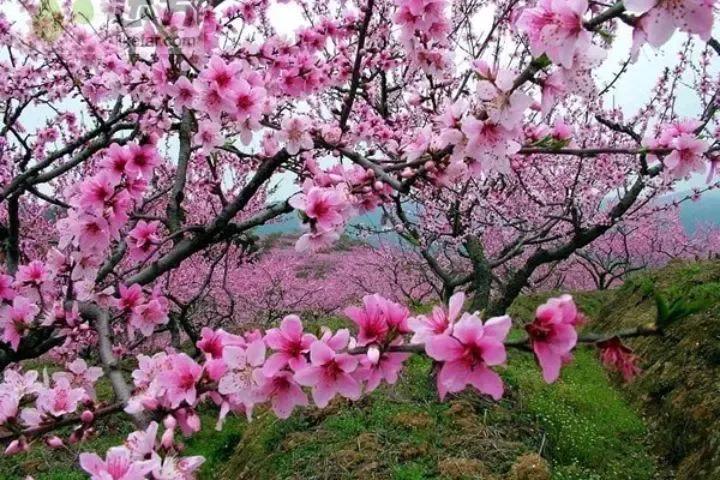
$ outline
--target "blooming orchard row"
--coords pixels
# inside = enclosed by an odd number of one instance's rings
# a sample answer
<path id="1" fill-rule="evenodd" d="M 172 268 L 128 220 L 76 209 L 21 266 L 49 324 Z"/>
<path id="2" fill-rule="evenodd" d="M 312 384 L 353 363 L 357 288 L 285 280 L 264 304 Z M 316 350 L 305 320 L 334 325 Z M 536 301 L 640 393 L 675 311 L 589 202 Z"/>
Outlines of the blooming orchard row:
<path id="1" fill-rule="evenodd" d="M 385 382 L 394 384 L 409 353 L 426 354 L 439 364 L 437 388 L 442 398 L 470 386 L 496 399 L 504 389 L 495 367 L 505 363 L 507 347 L 533 349 L 547 381 L 555 381 L 577 340 L 578 315 L 570 297 L 557 298 L 540 307 L 522 338 L 508 341 L 507 307 L 539 272 L 569 258 L 627 220 L 658 214 L 657 197 L 672 190 L 678 180 L 707 168 L 712 183 L 720 144 L 715 118 L 719 99 L 710 57 L 720 53 L 720 44 L 710 37 L 715 4 L 709 0 L 674 2 L 636 1 L 605 6 L 580 0 L 529 1 L 366 0 L 355 3 L 293 1 L 304 24 L 288 39 L 275 30 L 272 9 L 290 5 L 262 0 L 198 2 L 179 12 L 166 5 L 148 5 L 139 21 L 127 22 L 128 6 L 110 1 L 101 25 L 81 25 L 67 1 L 55 12 L 47 2 L 7 2 L 21 19 L 0 14 L 0 42 L 7 53 L 0 61 L 0 203 L 0 233 L 5 271 L 0 278 L 0 364 L 4 372 L 0 403 L 7 453 L 19 453 L 42 438 L 51 448 L 90 437 L 100 417 L 127 413 L 139 428 L 122 447 L 111 449 L 105 459 L 84 453 L 80 464 L 95 479 L 190 479 L 202 459 L 179 457 L 176 428 L 187 434 L 199 430 L 198 403 L 213 403 L 220 409 L 219 424 L 229 412 L 250 414 L 255 404 L 268 403 L 280 418 L 311 401 L 321 408 L 337 395 L 353 399 Z M 295 248 L 308 254 L 335 243 L 352 218 L 377 209 L 428 266 L 411 274 L 413 283 L 431 285 L 450 306 L 412 319 L 406 308 L 378 296 L 365 297 L 363 306 L 345 311 L 360 328 L 354 340 L 346 329 L 307 335 L 297 317 L 287 317 L 278 329 L 237 334 L 207 327 L 240 317 L 243 272 L 262 267 L 256 228 L 294 211 L 305 229 Z M 690 34 L 674 68 L 660 75 L 648 104 L 633 115 L 607 105 L 615 80 L 600 88 L 592 76 L 614 44 L 611 35 L 627 25 L 633 29 L 635 58 L 644 42 L 659 48 L 676 29 Z M 636 372 L 635 356 L 612 335 L 579 338 L 600 345 L 604 362 L 630 376 Z M 701 107 L 692 120 L 678 117 L 674 108 L 680 86 L 687 85 Z M 49 378 L 18 367 L 24 360 L 50 357 L 67 368 Z M 112 387 L 116 402 L 103 405 L 92 396 L 100 367 Z M 200 350 L 196 357 L 163 346 L 168 331 L 177 346 L 187 339 Z M 333 281 L 369 284 L 363 270 L 350 268 Z M 281 199 L 275 182 L 293 178 L 298 192 Z M 473 291 L 471 312 L 485 311 L 461 315 L 460 290 Z M 415 292 L 394 281 L 383 297 Z M 470 273 L 452 268 L 458 256 L 473 264 Z M 480 34 L 473 25 L 492 7 L 491 18 Z M 67 440 L 52 431 L 69 424 L 76 427 Z M 659 333 L 655 327 L 630 331 L 630 336 Z M 129 378 L 120 363 L 133 365 Z"/>

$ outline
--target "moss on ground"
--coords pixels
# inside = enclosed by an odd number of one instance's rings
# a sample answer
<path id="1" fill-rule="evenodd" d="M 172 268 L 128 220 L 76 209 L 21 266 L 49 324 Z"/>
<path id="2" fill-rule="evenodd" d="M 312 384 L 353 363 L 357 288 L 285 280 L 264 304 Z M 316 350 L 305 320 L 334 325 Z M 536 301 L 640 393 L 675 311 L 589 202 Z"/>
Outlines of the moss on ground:
<path id="1" fill-rule="evenodd" d="M 706 298 L 710 304 L 707 309 L 671 325 L 664 336 L 633 339 L 629 344 L 641 356 L 644 373 L 623 389 L 644 413 L 650 428 L 654 448 L 675 471 L 674 478 L 682 480 L 720 479 L 720 340 L 720 261 L 687 263 L 675 262 L 663 269 L 638 275 L 613 292 L 598 316 L 594 328 L 611 330 L 646 324 L 655 321 L 654 291 L 658 291 L 668 298 L 683 297 L 689 299 Z"/>

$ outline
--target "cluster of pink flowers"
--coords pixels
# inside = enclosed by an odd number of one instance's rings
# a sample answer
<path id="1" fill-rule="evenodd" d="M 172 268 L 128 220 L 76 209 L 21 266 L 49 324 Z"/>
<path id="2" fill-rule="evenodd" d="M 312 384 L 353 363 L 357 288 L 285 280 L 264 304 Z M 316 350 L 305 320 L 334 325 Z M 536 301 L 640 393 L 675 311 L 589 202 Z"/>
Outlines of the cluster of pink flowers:
<path id="1" fill-rule="evenodd" d="M 587 48 L 591 38 L 590 33 L 583 27 L 583 18 L 588 9 L 588 2 L 584 0 L 540 0 L 534 8 L 525 8 L 516 20 L 516 28 L 528 36 L 531 50 L 534 56 L 538 57 L 544 53 L 554 62 L 566 68 L 571 68 L 577 51 Z"/>
<path id="2" fill-rule="evenodd" d="M 165 424 L 166 430 L 158 441 L 157 436 L 160 426 L 153 420 L 145 430 L 131 433 L 127 438 L 123 446 L 113 447 L 108 450 L 104 459 L 93 453 L 81 453 L 79 459 L 81 468 L 87 472 L 92 480 L 144 480 L 148 478 L 155 480 L 188 480 L 194 478 L 194 474 L 204 461 L 202 456 L 179 457 L 172 441 L 172 428 Z M 165 456 L 161 456 L 158 451 L 162 452 Z"/>
<path id="3" fill-rule="evenodd" d="M 95 384 L 102 375 L 102 370 L 98 367 L 88 367 L 84 360 L 77 359 L 66 365 L 67 370 L 55 372 L 49 379 L 45 373 L 43 382 L 38 381 L 39 373 L 31 370 L 23 373 L 18 369 L 5 369 L 4 379 L 0 386 L 0 426 L 10 429 L 39 427 L 82 410 L 82 422 L 70 435 L 68 441 L 75 443 L 89 437 L 93 433 L 92 424 L 95 418 L 94 411 L 99 406 L 95 404 Z M 19 437 L 8 444 L 5 453 L 12 454 L 27 450 L 31 447 L 25 437 Z M 52 448 L 63 447 L 64 441 L 55 435 L 47 435 L 43 441 Z"/>
<path id="4" fill-rule="evenodd" d="M 401 27 L 400 39 L 406 50 L 412 64 L 429 74 L 435 74 L 445 71 L 453 63 L 447 43 L 447 35 L 451 26 L 444 15 L 449 3 L 445 0 L 395 0 L 397 9 L 393 19 L 395 23 Z"/>
<path id="5" fill-rule="evenodd" d="M 314 159 L 310 158 L 306 160 L 306 168 L 312 175 L 312 179 L 308 179 L 303 183 L 302 191 L 290 198 L 289 204 L 301 213 L 304 225 L 309 231 L 301 236 L 296 245 L 297 251 L 315 250 L 330 245 L 339 238 L 348 220 L 359 212 L 370 211 L 389 197 L 390 187 L 383 182 L 376 179 L 373 171 L 363 169 L 357 166 L 349 167 L 337 165 L 326 171 L 319 168 Z"/>
<path id="6" fill-rule="evenodd" d="M 112 304 L 122 313 L 129 314 L 129 319 L 127 325 L 129 336 L 133 338 L 135 330 L 139 330 L 143 336 L 149 337 L 154 332 L 155 328 L 168 322 L 169 305 L 167 300 L 159 294 L 158 290 L 155 288 L 147 299 L 142 289 L 139 285 L 135 284 L 128 287 L 124 285 L 120 285 L 118 289 L 118 298 L 112 300 Z"/>
<path id="7" fill-rule="evenodd" d="M 223 143 L 218 127 L 218 122 L 223 114 L 237 126 L 239 136 L 242 142 L 247 145 L 251 143 L 254 131 L 261 129 L 260 121 L 267 107 L 265 83 L 261 75 L 247 68 L 246 64 L 238 60 L 228 63 L 220 56 L 213 56 L 194 81 L 190 82 L 186 77 L 180 77 L 176 82 L 174 88 L 174 101 L 176 109 L 181 112 L 184 107 L 194 107 L 207 114 L 209 121 L 202 121 L 194 140 L 206 153 Z"/>
<path id="8" fill-rule="evenodd" d="M 683 178 L 694 172 L 703 172 L 707 167 L 707 162 L 705 155 L 710 146 L 706 141 L 697 137 L 696 131 L 701 124 L 695 120 L 686 120 L 671 123 L 662 127 L 659 137 L 646 139 L 643 143 L 650 148 L 668 148 L 673 151 L 662 160 L 669 174 L 675 178 Z M 657 159 L 654 154 L 650 157 Z"/>
<path id="9" fill-rule="evenodd" d="M 656 0 L 625 0 L 623 4 L 627 10 L 634 14 L 640 15 L 634 24 L 633 37 L 633 49 L 637 52 L 638 48 L 646 42 L 656 48 L 666 43 L 678 29 L 685 32 L 698 35 L 702 40 L 707 41 L 711 36 L 713 24 L 713 0 L 684 0 L 679 2 Z"/>
<path id="10" fill-rule="evenodd" d="M 337 395 L 353 400 L 376 388 L 383 382 L 394 385 L 410 352 L 417 345 L 442 365 L 437 381 L 440 397 L 463 390 L 469 385 L 495 399 L 502 397 L 503 386 L 499 375 L 491 369 L 506 362 L 505 340 L 511 327 L 511 319 L 507 316 L 492 318 L 484 322 L 475 314 L 465 313 L 460 316 L 464 295 L 460 293 L 453 296 L 448 310 L 436 307 L 430 316 L 411 317 L 408 308 L 375 294 L 364 297 L 362 306 L 346 308 L 345 313 L 358 327 L 357 337 L 352 337 L 346 328 L 333 332 L 325 328 L 319 337 L 304 331 L 300 318 L 294 315 L 285 316 L 279 328 L 270 329 L 263 335 L 259 330 L 240 335 L 204 328 L 197 346 L 204 356 L 200 362 L 183 353 L 163 352 L 151 356 L 140 355 L 138 369 L 132 372 L 136 390 L 126 409 L 129 413 L 147 410 L 172 416 L 185 435 L 198 431 L 201 423 L 196 409 L 200 401 L 207 398 L 220 408 L 219 427 L 229 412 L 242 413 L 250 418 L 255 405 L 267 402 L 278 417 L 287 418 L 296 407 L 309 405 L 308 397 L 302 387 L 309 388 L 313 403 L 322 409 Z M 537 318 L 527 329 L 547 381 L 552 382 L 558 378 L 561 359 L 566 360 L 576 341 L 575 327 L 579 318 L 572 299 L 568 296 L 551 300 L 538 310 Z M 407 334 L 412 334 L 411 343 L 405 343 Z"/>

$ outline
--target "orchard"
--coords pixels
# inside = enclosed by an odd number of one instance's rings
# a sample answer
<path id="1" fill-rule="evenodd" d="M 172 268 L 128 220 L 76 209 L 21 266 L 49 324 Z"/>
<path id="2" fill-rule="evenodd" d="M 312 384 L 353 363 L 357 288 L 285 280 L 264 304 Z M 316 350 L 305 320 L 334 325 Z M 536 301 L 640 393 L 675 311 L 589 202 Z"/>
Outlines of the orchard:
<path id="1" fill-rule="evenodd" d="M 532 351 L 548 384 L 557 381 L 576 347 L 596 346 L 603 362 L 629 379 L 638 373 L 637 358 L 622 339 L 663 333 L 664 321 L 608 334 L 577 332 L 584 319 L 570 294 L 559 295 L 538 306 L 533 318 L 509 318 L 506 310 L 522 292 L 548 282 L 554 288 L 608 288 L 629 272 L 678 258 L 717 254 L 718 235 L 688 237 L 678 224 L 676 206 L 659 200 L 689 178 L 703 177 L 692 198 L 719 187 L 714 171 L 720 159 L 718 41 L 711 36 L 719 4 L 713 0 L 628 0 L 616 3 L 581 0 L 364 0 L 344 2 L 190 0 L 184 3 L 104 1 L 91 19 L 70 1 L 3 0 L 0 9 L 0 232 L 3 265 L 0 280 L 0 440 L 6 455 L 82 442 L 95 434 L 94 425 L 109 416 L 127 416 L 138 429 L 104 455 L 81 453 L 78 466 L 94 480 L 193 479 L 204 458 L 181 454 L 180 439 L 201 430 L 199 408 L 215 408 L 219 430 L 228 415 L 251 416 L 260 407 L 285 420 L 299 407 L 325 408 L 336 396 L 356 401 L 382 384 L 395 384 L 411 354 L 431 357 L 440 400 L 467 389 L 498 401 L 505 390 L 499 371 L 517 351 Z M 354 218 L 381 211 L 384 224 L 371 230 L 397 238 L 400 245 L 384 248 L 359 247 L 330 268 L 323 264 Z M 617 103 L 640 93 L 619 89 L 641 61 L 672 45 L 681 46 L 670 67 L 647 73 L 657 76 L 644 104 L 631 112 Z M 298 217 L 303 229 L 291 248 L 259 251 L 257 229 L 291 215 Z M 301 314 L 307 309 L 344 315 L 350 327 L 309 333 Z M 276 19 L 293 11 L 299 26 L 290 34 L 278 32 Z M 94 389 L 100 380 L 111 384 L 115 401 L 99 400 Z M 597 78 L 608 57 L 625 59 L 604 81 Z M 313 260 L 322 277 L 290 275 Z M 51 374 L 32 366 L 44 360 L 63 367 Z M 411 310 L 416 303 L 436 304 L 428 315 Z"/>

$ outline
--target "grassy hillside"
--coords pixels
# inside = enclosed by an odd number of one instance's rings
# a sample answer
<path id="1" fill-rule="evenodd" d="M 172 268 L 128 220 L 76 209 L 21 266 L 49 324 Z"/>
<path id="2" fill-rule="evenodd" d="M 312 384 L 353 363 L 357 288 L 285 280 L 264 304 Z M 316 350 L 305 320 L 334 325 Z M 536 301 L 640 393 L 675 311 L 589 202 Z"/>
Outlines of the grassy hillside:
<path id="1" fill-rule="evenodd" d="M 202 479 L 394 479 L 583 480 L 611 480 L 704 479 L 719 478 L 720 406 L 718 366 L 720 362 L 720 301 L 704 313 L 695 315 L 670 328 L 667 337 L 634 340 L 632 346 L 643 356 L 646 373 L 632 384 L 620 387 L 599 365 L 594 350 L 580 349 L 558 383 L 545 386 L 530 354 L 514 352 L 503 374 L 507 389 L 504 399 L 496 404 L 469 391 L 438 403 L 432 380 L 432 365 L 427 359 L 413 358 L 396 388 L 382 388 L 358 402 L 335 401 L 325 410 L 306 409 L 281 422 L 260 410 L 251 424 L 233 417 L 221 433 L 214 430 L 214 413 L 204 413 L 204 431 L 187 441 L 186 454 L 203 454 L 209 459 L 202 470 Z M 720 296 L 720 263 L 672 265 L 663 270 L 638 276 L 618 290 L 576 295 L 584 311 L 592 318 L 590 329 L 610 329 L 654 321 L 655 309 L 652 292 L 657 289 L 669 296 Z M 21 479 L 31 473 L 36 480 L 86 478 L 76 469 L 78 446 L 52 453 L 38 448 L 30 453 L 0 460 L 0 478 Z M 117 420 L 100 426 L 99 439 L 81 447 L 100 450 L 120 442 L 129 426 Z M 521 297 L 510 311 L 515 317 L 527 319 L 544 296 Z M 337 328 L 343 321 L 334 317 L 326 322 Z"/>
<path id="2" fill-rule="evenodd" d="M 671 326 L 663 338 L 646 338 L 633 340 L 630 344 L 643 359 L 645 373 L 634 382 L 624 387 L 629 397 L 645 414 L 655 449 L 676 472 L 677 479 L 720 479 L 720 261 L 696 263 L 674 263 L 661 270 L 639 275 L 611 294 L 598 316 L 597 327 L 610 329 L 643 324 L 654 320 L 655 308 L 652 292 L 659 289 L 666 297 L 705 298 L 710 300 L 708 308 Z"/>

